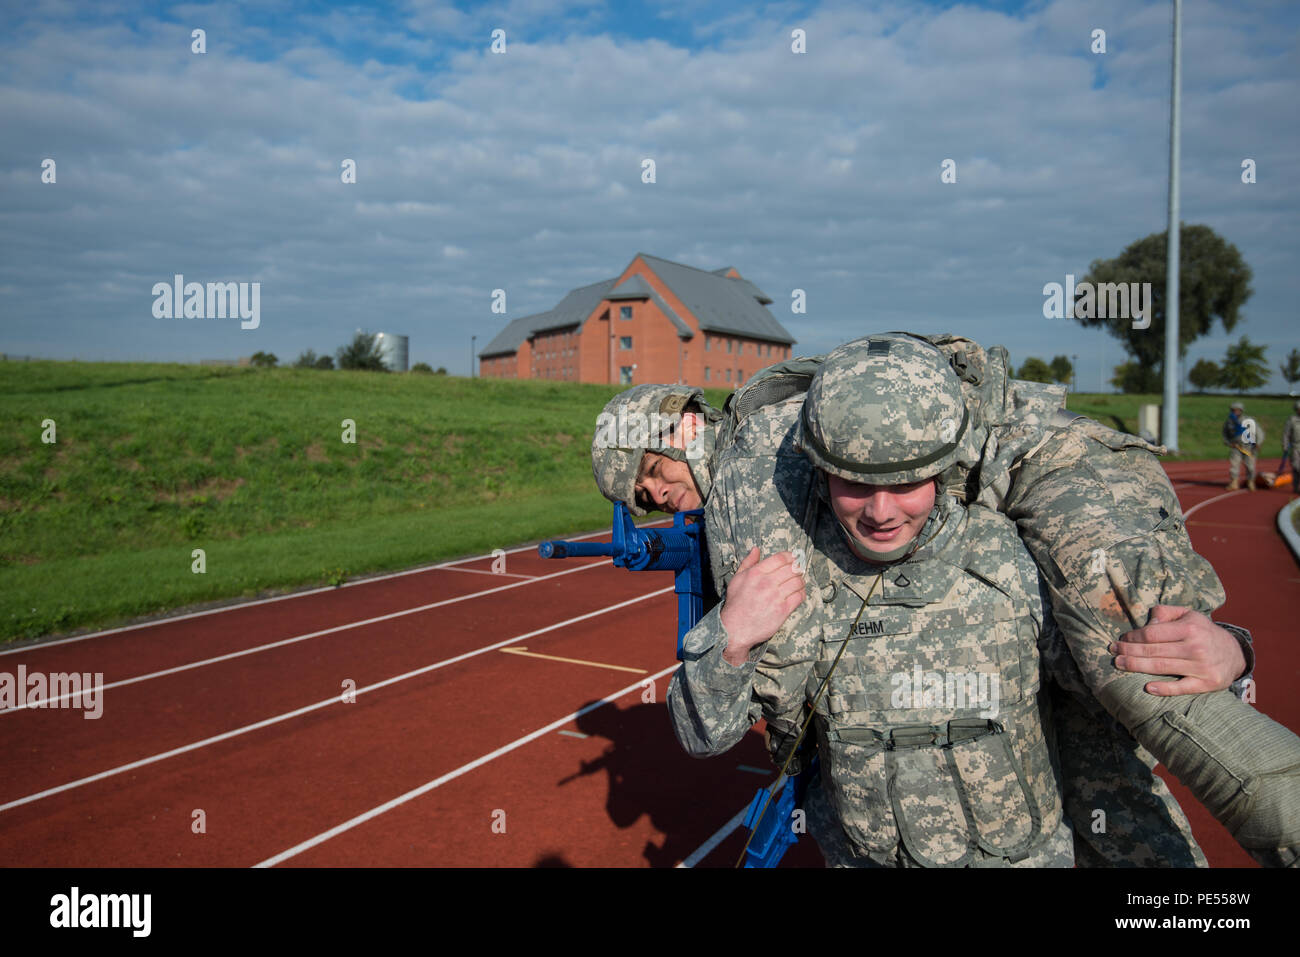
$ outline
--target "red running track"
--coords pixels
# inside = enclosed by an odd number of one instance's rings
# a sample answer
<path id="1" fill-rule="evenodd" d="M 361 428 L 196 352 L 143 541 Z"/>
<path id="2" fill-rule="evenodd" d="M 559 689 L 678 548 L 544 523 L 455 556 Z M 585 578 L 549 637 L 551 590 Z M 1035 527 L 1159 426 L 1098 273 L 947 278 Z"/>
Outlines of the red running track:
<path id="1" fill-rule="evenodd" d="M 488 556 L 346 586 L 0 653 L 0 671 L 103 673 L 102 717 L 88 720 L 76 706 L 0 712 L 0 860 L 9 866 L 657 866 L 730 866 L 743 838 L 733 819 L 771 774 L 757 729 L 727 755 L 704 762 L 685 757 L 675 743 L 662 703 L 672 669 L 675 602 L 668 576 L 632 574 L 599 560 L 543 561 L 528 547 L 508 554 L 504 574 L 495 574 Z M 1300 704 L 1280 692 L 1300 669 L 1300 654 L 1285 641 L 1284 595 L 1296 595 L 1300 572 L 1272 524 L 1285 496 L 1270 491 L 1223 493 L 1220 464 L 1176 463 L 1170 468 L 1197 548 L 1215 564 L 1228 590 L 1228 604 L 1215 616 L 1253 628 L 1260 663 L 1256 707 L 1292 729 L 1300 728 Z M 1171 782 L 1212 865 L 1250 865 L 1251 861 L 1177 782 Z M 804 840 L 785 864 L 819 866 L 816 849 Z"/>

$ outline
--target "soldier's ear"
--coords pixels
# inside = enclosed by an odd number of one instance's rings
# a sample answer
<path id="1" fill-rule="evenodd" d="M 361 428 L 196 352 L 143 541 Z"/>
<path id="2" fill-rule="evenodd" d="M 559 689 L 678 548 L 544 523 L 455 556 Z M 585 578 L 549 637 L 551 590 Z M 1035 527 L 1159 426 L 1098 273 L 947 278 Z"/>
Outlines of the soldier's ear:
<path id="1" fill-rule="evenodd" d="M 683 414 L 681 419 L 680 436 L 684 448 L 694 442 L 700 430 L 703 426 L 703 418 L 699 413 L 689 412 Z"/>

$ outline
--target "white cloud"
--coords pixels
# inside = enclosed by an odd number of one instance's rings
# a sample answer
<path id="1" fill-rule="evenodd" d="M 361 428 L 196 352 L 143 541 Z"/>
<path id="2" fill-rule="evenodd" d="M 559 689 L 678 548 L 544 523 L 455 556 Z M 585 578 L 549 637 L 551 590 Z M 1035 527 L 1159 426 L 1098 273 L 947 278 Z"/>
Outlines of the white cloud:
<path id="1" fill-rule="evenodd" d="M 693 50 L 591 30 L 599 9 L 547 0 L 460 10 L 446 3 L 408 3 L 395 23 L 363 10 L 284 19 L 284 27 L 249 26 L 236 6 L 172 8 L 176 22 L 86 19 L 48 8 L 0 46 L 0 288 L 7 351 L 90 356 L 134 335 L 137 354 L 168 347 L 178 356 L 249 351 L 236 332 L 174 323 L 162 339 L 147 322 L 150 283 L 179 272 L 234 280 L 273 275 L 258 345 L 282 354 L 331 349 L 378 303 L 388 327 L 411 336 L 413 356 L 463 372 L 464 318 L 495 323 L 551 307 L 568 288 L 615 275 L 638 249 L 709 268 L 732 264 L 776 298 L 772 311 L 811 352 L 875 327 L 978 330 L 1015 341 L 1017 357 L 1077 352 L 1085 363 L 1100 352 L 1101 333 L 1041 319 L 1041 287 L 1164 227 L 1169 66 L 1167 6 L 1058 1 L 1015 17 L 966 7 L 823 5 L 795 18 L 790 6 L 760 6 L 731 18 L 690 3 L 668 10 L 713 45 Z M 1288 118 L 1298 95 L 1295 18 L 1202 2 L 1187 4 L 1184 67 L 1183 219 L 1208 223 L 1238 245 L 1256 272 L 1245 331 L 1260 341 L 1295 335 L 1298 131 Z M 1097 58 L 1086 51 L 1093 26 L 1107 29 L 1106 86 L 1093 89 Z M 496 286 L 511 288 L 509 317 L 484 317 L 485 296 Z M 792 317 L 781 294 L 808 288 L 810 314 Z M 209 54 L 189 54 L 188 22 L 208 29 Z M 508 29 L 509 53 L 487 52 L 494 23 Z M 39 184 L 39 160 L 57 158 L 58 185 Z M 808 54 L 790 53 L 789 29 L 808 30 Z M 1240 184 L 1240 159 L 1257 159 L 1259 183 Z M 939 183 L 942 159 L 957 160 L 958 184 Z M 341 159 L 357 160 L 357 184 L 339 182 Z M 641 183 L 641 160 L 656 159 L 658 183 Z M 90 289 L 101 299 L 88 311 L 74 290 Z M 441 303 L 432 318 L 419 288 Z"/>

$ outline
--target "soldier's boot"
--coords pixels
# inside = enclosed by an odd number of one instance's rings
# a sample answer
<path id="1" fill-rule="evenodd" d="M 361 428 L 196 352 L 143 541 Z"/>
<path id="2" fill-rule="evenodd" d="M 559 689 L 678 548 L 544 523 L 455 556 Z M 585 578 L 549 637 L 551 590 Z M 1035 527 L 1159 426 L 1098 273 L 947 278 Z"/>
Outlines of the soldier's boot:
<path id="1" fill-rule="evenodd" d="M 1233 479 L 1226 487 L 1227 491 L 1231 491 L 1238 490 L 1240 486 L 1239 480 Z"/>

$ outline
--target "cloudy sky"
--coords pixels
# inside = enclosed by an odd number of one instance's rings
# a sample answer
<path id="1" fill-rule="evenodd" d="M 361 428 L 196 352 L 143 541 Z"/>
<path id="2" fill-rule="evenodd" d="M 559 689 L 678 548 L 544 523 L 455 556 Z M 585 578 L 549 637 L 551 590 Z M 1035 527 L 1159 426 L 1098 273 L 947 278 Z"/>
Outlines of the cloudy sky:
<path id="1" fill-rule="evenodd" d="M 289 361 L 308 348 L 331 353 L 358 328 L 409 335 L 412 359 L 466 374 L 472 335 L 480 348 L 512 318 L 550 308 L 571 288 L 617 275 L 638 251 L 708 269 L 731 265 L 765 291 L 803 354 L 881 329 L 949 330 L 1010 347 L 1012 357 L 1078 355 L 1080 389 L 1096 391 L 1123 354 L 1116 340 L 1067 320 L 1043 318 L 1043 287 L 1166 227 L 1171 0 L 757 3 L 392 0 L 352 6 L 282 0 L 193 4 L 41 1 L 6 5 L 0 22 L 0 352 L 55 358 L 193 360 L 270 351 Z M 1189 358 L 1218 358 L 1243 332 L 1268 347 L 1273 389 L 1286 389 L 1275 367 L 1300 341 L 1300 123 L 1300 6 L 1285 0 L 1187 0 L 1184 9 L 1182 220 L 1207 224 L 1238 247 L 1255 275 L 1243 325 L 1198 341 Z M 155 319 L 153 285 L 179 273 L 194 282 L 261 282 L 260 327 L 244 331 L 237 320 Z M 808 313 L 791 315 L 791 290 L 806 290 Z M 490 311 L 495 288 L 507 290 L 507 316 Z M 1244 158 L 1256 160 L 1256 184 L 1241 183 Z M 955 161 L 957 183 L 941 183 L 943 160 Z M 356 183 L 341 182 L 343 160 L 356 161 Z M 805 31 L 806 53 L 791 52 L 793 29 Z M 1106 53 L 1091 53 L 1095 29 L 1105 30 Z M 205 30 L 206 53 L 193 53 L 193 30 Z M 642 183 L 643 160 L 655 160 L 655 183 Z M 42 183 L 44 160 L 55 160 L 55 183 Z M 493 53 L 493 31 L 504 30 L 505 52 Z"/>

